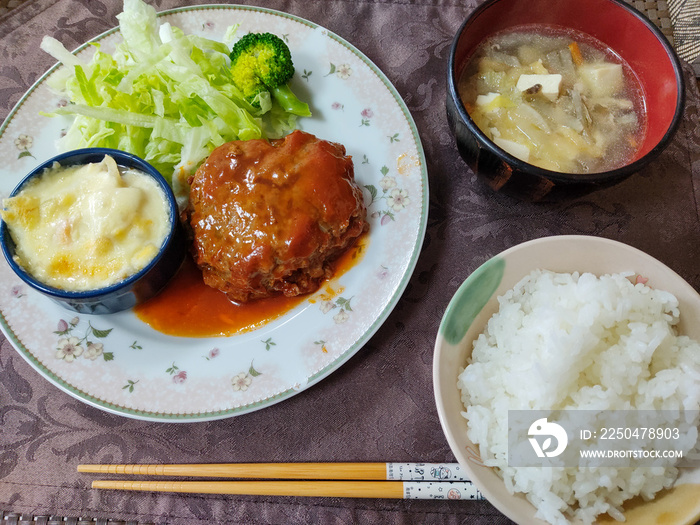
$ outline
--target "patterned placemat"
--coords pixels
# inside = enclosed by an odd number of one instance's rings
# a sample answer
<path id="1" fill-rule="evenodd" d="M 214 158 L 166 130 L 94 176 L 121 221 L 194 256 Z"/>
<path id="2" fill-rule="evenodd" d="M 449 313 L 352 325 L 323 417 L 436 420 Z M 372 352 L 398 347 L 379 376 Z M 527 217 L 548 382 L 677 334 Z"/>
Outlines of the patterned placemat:
<path id="1" fill-rule="evenodd" d="M 646 0 L 624 0 L 629 4 L 645 14 L 662 32 L 677 51 L 680 57 L 693 65 L 697 76 L 700 76 L 700 0 L 662 0 L 658 1 Z M 0 0 L 0 17 L 6 14 L 28 0 Z"/>
<path id="2" fill-rule="evenodd" d="M 658 1 L 646 0 L 624 0 L 629 4 L 645 14 L 662 32 L 677 51 L 680 57 L 693 65 L 696 75 L 700 76 L 700 0 L 662 0 Z M 6 14 L 28 0 L 0 0 L 0 17 Z"/>
<path id="3" fill-rule="evenodd" d="M 6 13 L 22 4 L 25 0 L 0 0 L 0 17 Z"/>

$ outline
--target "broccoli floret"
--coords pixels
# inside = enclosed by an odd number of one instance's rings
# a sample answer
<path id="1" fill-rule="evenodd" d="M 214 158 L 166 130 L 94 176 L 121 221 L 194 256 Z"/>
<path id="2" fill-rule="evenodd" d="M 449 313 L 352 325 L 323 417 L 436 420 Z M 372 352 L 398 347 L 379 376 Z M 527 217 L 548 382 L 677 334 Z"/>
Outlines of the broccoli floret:
<path id="1" fill-rule="evenodd" d="M 300 116 L 311 116 L 309 106 L 297 98 L 288 85 L 294 74 L 294 67 L 289 48 L 282 39 L 272 33 L 249 33 L 234 44 L 230 53 L 232 78 L 235 85 L 240 89 L 247 100 L 256 108 L 260 108 L 266 97 L 272 96 L 285 111 Z"/>

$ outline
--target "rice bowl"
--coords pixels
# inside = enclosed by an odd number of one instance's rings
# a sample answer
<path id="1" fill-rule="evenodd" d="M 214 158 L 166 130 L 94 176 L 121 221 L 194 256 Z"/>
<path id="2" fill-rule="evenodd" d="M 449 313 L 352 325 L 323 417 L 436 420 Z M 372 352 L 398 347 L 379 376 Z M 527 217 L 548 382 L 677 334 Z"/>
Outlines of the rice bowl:
<path id="1" fill-rule="evenodd" d="M 517 494 L 529 482 L 532 486 L 544 486 L 542 493 L 547 493 L 548 484 L 544 478 L 525 471 L 520 481 L 505 477 L 516 494 L 509 493 L 503 479 L 491 468 L 499 463 L 495 454 L 476 444 L 484 439 L 475 428 L 484 428 L 484 424 L 469 425 L 461 413 L 470 411 L 463 405 L 457 385 L 459 375 L 466 365 L 474 341 L 484 330 L 488 321 L 499 308 L 497 298 L 512 288 L 534 269 L 542 269 L 560 273 L 591 273 L 583 279 L 595 294 L 601 294 L 594 276 L 612 273 L 639 275 L 649 279 L 648 286 L 637 284 L 636 289 L 653 290 L 654 303 L 661 304 L 671 319 L 675 308 L 671 294 L 677 298 L 680 318 L 676 328 L 679 333 L 700 341 L 700 327 L 690 325 L 700 314 L 700 296 L 682 278 L 658 261 L 640 251 L 620 243 L 599 238 L 580 236 L 559 236 L 530 241 L 506 251 L 484 264 L 467 279 L 450 303 L 441 324 L 435 347 L 434 366 L 434 385 L 438 411 L 443 429 L 454 454 L 489 501 L 510 518 L 520 523 L 545 523 L 540 516 L 555 520 L 555 514 L 544 512 L 537 518 L 534 506 L 521 494 Z M 684 468 L 680 479 L 671 490 L 664 489 L 652 503 L 639 503 L 638 499 L 625 506 L 624 513 L 628 520 L 637 523 L 637 516 L 643 516 L 653 523 L 654 517 L 665 512 L 668 524 L 693 523 L 700 515 L 700 478 L 696 469 Z M 550 396 L 558 390 L 565 391 L 572 385 L 572 378 L 565 374 L 575 361 L 559 363 L 559 369 L 549 361 L 560 381 L 558 385 L 535 378 L 536 366 L 529 372 L 533 380 L 522 388 L 497 374 L 511 363 L 515 366 L 512 355 L 495 357 L 493 363 L 472 371 L 471 384 L 475 379 L 512 389 L 522 398 L 539 399 L 535 390 L 543 386 L 541 396 Z M 635 475 L 636 481 L 649 479 L 647 485 L 639 484 L 627 496 L 640 492 L 649 497 L 672 482 L 676 472 L 661 470 L 660 477 Z M 611 365 L 625 356 L 625 366 L 616 368 L 624 375 L 632 375 L 628 347 L 616 356 L 609 355 L 609 365 L 602 367 L 609 376 L 607 381 L 620 382 Z M 586 494 L 592 494 L 597 486 L 595 478 L 565 476 L 562 481 L 570 490 L 574 483 Z M 691 389 L 677 397 L 683 401 L 694 396 L 691 404 L 698 401 L 698 383 L 696 378 L 689 383 Z M 472 408 L 471 418 L 475 419 L 490 412 L 494 420 L 498 420 L 498 410 L 483 408 Z M 694 368 L 698 362 L 698 347 L 691 346 L 685 351 Z M 595 399 L 596 390 L 588 390 L 589 398 L 581 401 L 607 402 L 610 409 L 616 406 L 612 400 Z M 575 338 L 581 340 L 585 331 L 579 328 Z M 614 479 L 617 473 L 607 468 L 606 474 Z M 467 395 L 465 402 L 478 404 Z M 638 407 L 648 406 L 639 400 Z M 611 515 L 617 514 L 613 507 Z"/>

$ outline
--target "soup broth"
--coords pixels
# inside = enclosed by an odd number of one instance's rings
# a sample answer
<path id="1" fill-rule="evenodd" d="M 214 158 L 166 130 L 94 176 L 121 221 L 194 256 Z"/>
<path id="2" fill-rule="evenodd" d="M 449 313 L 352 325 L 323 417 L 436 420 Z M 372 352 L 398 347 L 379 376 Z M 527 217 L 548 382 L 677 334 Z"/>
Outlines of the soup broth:
<path id="1" fill-rule="evenodd" d="M 646 130 L 644 103 L 641 86 L 629 67 L 602 43 L 583 33 L 555 28 L 524 27 L 489 37 L 472 55 L 462 75 L 458 87 L 460 96 L 473 121 L 495 144 L 519 159 L 542 168 L 566 173 L 596 173 L 620 167 L 633 160 Z"/>

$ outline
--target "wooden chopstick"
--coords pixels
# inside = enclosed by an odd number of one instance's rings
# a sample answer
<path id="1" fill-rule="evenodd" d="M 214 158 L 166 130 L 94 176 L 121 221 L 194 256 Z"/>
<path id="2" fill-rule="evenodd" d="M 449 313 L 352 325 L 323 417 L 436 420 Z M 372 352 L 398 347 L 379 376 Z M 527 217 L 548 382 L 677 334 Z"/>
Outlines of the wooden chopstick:
<path id="1" fill-rule="evenodd" d="M 94 480 L 91 486 L 96 489 L 131 490 L 155 492 L 171 492 L 209 494 L 227 494 L 261 496 L 302 496 L 356 498 L 445 499 L 483 499 L 482 495 L 467 477 L 458 463 L 229 463 L 211 464 L 199 464 L 149 465 L 78 465 L 78 472 L 105 474 L 120 474 L 154 476 L 177 476 L 227 478 L 259 478 L 254 481 L 142 481 Z"/>
<path id="2" fill-rule="evenodd" d="M 137 491 L 213 494 L 321 497 L 416 499 L 484 499 L 479 490 L 470 482 L 424 482 L 382 481 L 298 481 L 294 480 L 278 481 L 134 481 L 97 480 L 92 483 L 92 488 Z"/>
<path id="3" fill-rule="evenodd" d="M 78 472 L 89 473 L 139 475 L 233 478 L 327 480 L 367 480 L 470 481 L 461 466 L 456 463 L 437 464 L 433 463 L 341 463 L 240 463 L 206 464 L 92 464 L 78 465 Z"/>
<path id="4" fill-rule="evenodd" d="M 482 495 L 466 476 L 460 465 L 456 463 L 437 464 L 433 463 L 229 463 L 223 464 L 129 464 L 114 465 L 106 464 L 78 465 L 78 471 L 85 473 L 169 476 L 248 478 L 259 478 L 255 480 L 221 481 L 148 481 L 94 480 L 91 486 L 96 489 L 212 494 L 370 498 L 433 499 L 483 499 Z"/>

